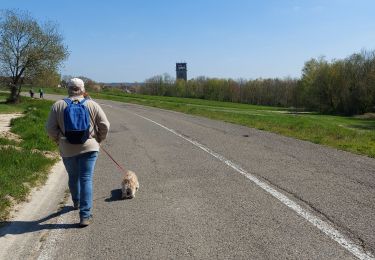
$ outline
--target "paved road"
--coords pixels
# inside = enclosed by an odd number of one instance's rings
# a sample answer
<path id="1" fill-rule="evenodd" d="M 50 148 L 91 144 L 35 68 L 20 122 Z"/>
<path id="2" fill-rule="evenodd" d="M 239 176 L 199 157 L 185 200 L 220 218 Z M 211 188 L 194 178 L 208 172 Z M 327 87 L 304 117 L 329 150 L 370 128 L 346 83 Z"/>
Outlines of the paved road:
<path id="1" fill-rule="evenodd" d="M 375 249 L 375 160 L 325 147 L 249 128 L 163 110 L 109 101 L 100 101 L 111 123 L 110 135 L 104 146 L 120 162 L 137 173 L 140 183 L 140 189 L 134 200 L 118 200 L 121 176 L 114 164 L 102 152 L 98 160 L 94 180 L 94 224 L 84 229 L 77 228 L 78 215 L 67 206 L 62 215 L 50 220 L 57 224 L 44 237 L 37 255 L 41 259 L 177 259 L 184 258 L 207 259 L 364 259 L 372 259 Z"/>

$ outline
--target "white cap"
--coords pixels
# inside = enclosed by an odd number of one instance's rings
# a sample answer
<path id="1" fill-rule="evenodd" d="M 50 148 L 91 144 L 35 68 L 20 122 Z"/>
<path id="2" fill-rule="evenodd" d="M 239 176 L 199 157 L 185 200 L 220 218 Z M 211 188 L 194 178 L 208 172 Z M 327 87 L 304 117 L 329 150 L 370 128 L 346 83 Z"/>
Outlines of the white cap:
<path id="1" fill-rule="evenodd" d="M 85 92 L 84 83 L 81 79 L 77 78 L 73 78 L 68 81 L 68 92 L 69 96 L 76 96 L 83 95 Z"/>

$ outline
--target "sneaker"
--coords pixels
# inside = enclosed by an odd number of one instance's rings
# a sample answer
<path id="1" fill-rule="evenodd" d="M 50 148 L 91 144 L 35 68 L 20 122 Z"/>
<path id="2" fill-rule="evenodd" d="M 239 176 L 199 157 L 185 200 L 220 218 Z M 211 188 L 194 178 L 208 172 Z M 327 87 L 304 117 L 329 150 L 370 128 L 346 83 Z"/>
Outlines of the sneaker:
<path id="1" fill-rule="evenodd" d="M 73 201 L 73 206 L 74 210 L 78 210 L 80 205 L 79 201 L 75 201 L 74 203 Z"/>
<path id="2" fill-rule="evenodd" d="M 92 222 L 92 217 L 88 217 L 90 218 L 82 218 L 80 221 L 79 226 L 81 227 L 85 227 L 91 224 Z"/>

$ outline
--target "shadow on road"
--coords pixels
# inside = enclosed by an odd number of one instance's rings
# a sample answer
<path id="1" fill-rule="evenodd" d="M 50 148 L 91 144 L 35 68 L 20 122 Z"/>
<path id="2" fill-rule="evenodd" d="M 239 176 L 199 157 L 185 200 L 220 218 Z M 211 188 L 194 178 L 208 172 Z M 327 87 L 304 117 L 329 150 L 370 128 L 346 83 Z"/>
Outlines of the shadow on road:
<path id="1" fill-rule="evenodd" d="M 105 199 L 105 202 L 111 202 L 115 201 L 124 200 L 120 197 L 122 196 L 122 192 L 121 189 L 115 189 L 111 191 L 111 197 Z"/>
<path id="2" fill-rule="evenodd" d="M 42 223 L 54 218 L 67 213 L 73 210 L 73 206 L 66 206 L 58 211 L 54 213 L 39 220 L 33 221 L 8 221 L 0 222 L 1 229 L 0 230 L 0 238 L 8 234 L 23 234 L 43 230 L 62 229 L 79 228 L 79 223 L 73 224 L 44 224 Z"/>

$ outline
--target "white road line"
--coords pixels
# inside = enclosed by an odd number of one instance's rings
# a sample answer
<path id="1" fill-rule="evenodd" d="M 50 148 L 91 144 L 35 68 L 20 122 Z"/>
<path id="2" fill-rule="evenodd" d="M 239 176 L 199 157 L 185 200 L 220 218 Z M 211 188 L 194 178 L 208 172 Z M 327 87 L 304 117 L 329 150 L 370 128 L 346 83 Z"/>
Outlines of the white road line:
<path id="1" fill-rule="evenodd" d="M 174 130 L 167 127 L 146 117 L 140 115 L 129 111 L 128 112 L 149 121 L 174 134 L 200 148 L 214 157 L 221 161 L 235 170 L 240 173 L 287 206 L 293 210 L 316 227 L 351 253 L 358 258 L 362 260 L 375 260 L 375 257 L 369 252 L 364 251 L 362 247 L 358 245 L 342 234 L 330 224 L 324 221 L 299 205 L 280 192 L 273 188 L 269 185 L 246 171 L 240 166 L 196 141 L 195 141 L 180 134 Z"/>

